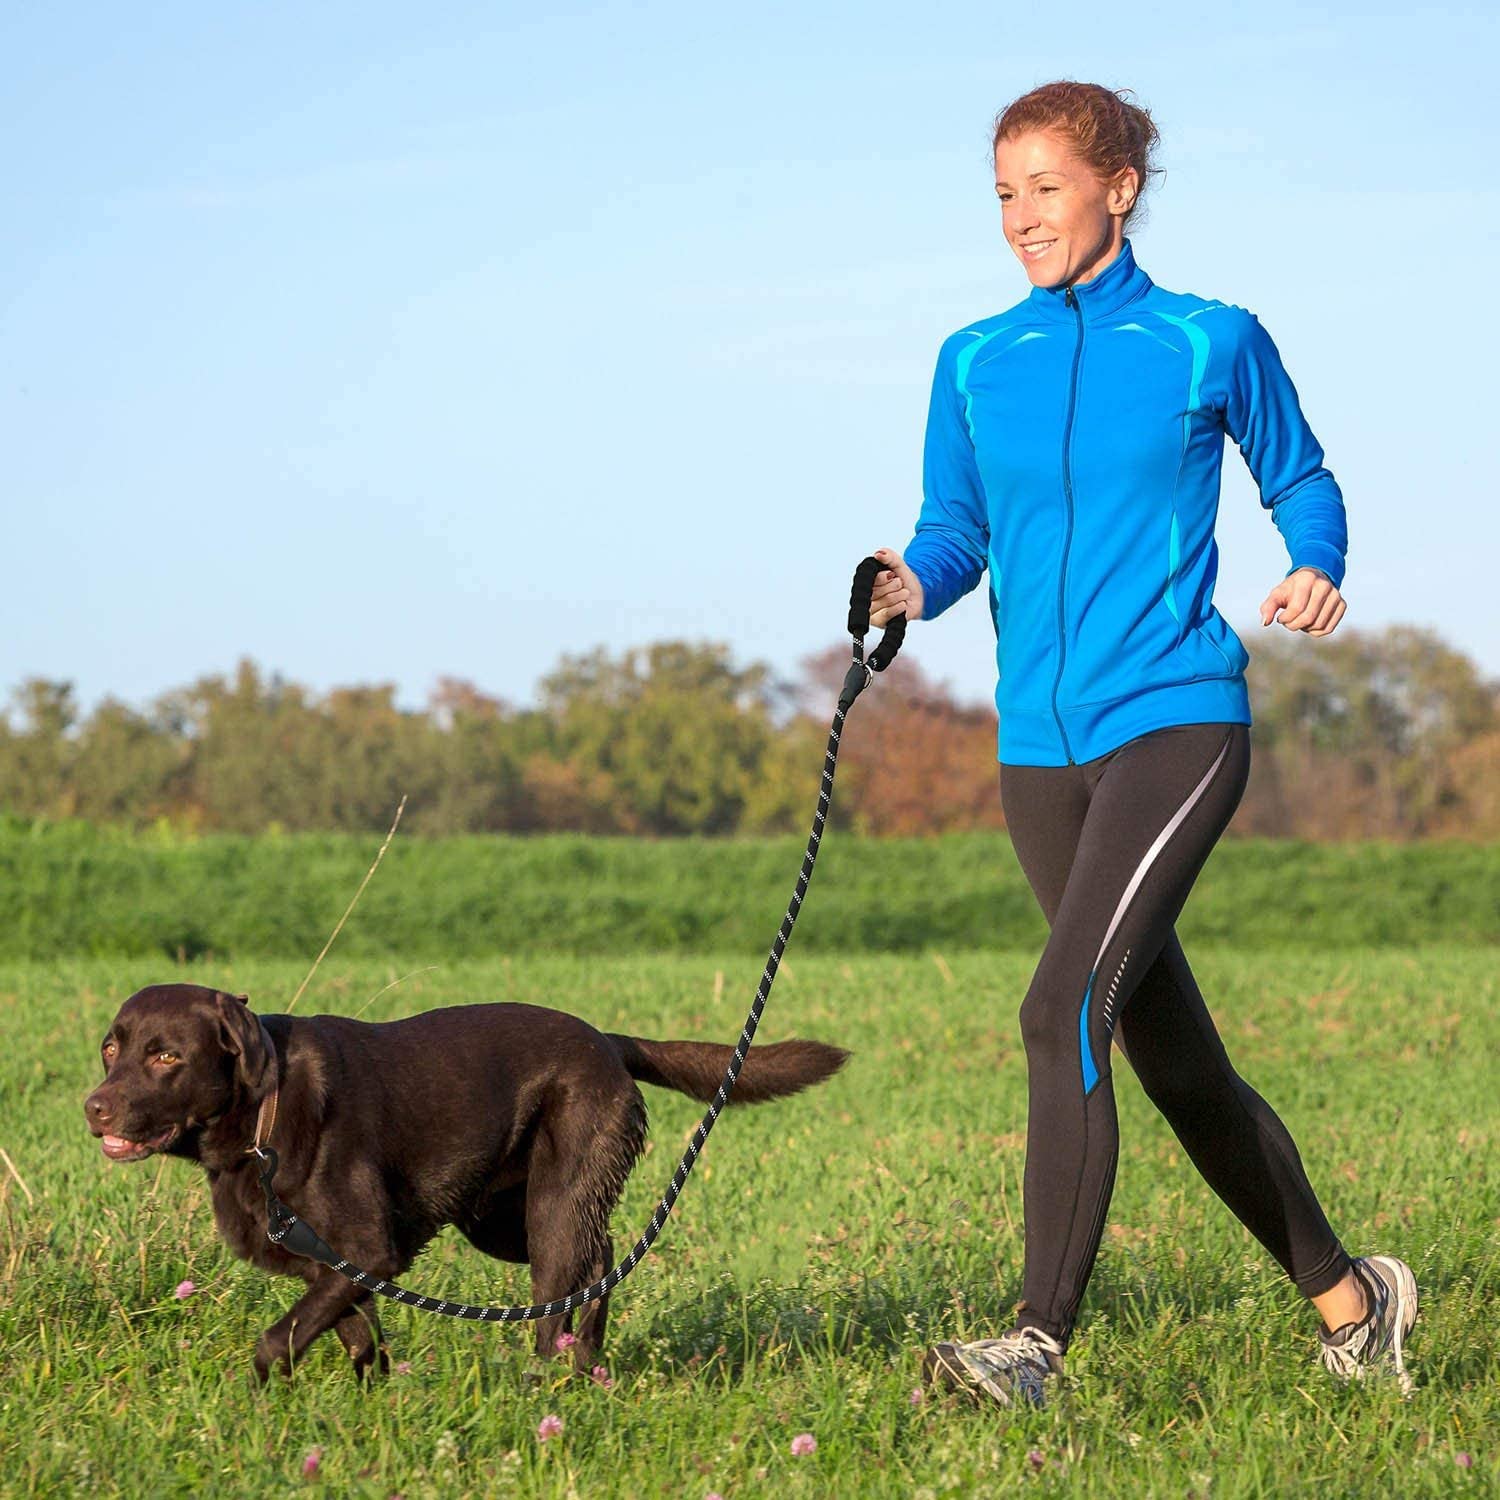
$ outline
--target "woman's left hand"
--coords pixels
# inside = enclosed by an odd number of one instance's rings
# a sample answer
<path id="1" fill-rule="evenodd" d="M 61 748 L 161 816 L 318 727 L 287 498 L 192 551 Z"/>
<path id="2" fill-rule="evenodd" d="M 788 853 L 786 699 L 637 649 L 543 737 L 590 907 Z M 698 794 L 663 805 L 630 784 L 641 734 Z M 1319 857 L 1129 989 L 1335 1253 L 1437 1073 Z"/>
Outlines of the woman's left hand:
<path id="1" fill-rule="evenodd" d="M 1314 636 L 1325 636 L 1331 633 L 1345 613 L 1347 606 L 1337 587 L 1326 577 L 1315 569 L 1303 567 L 1281 580 L 1271 591 L 1261 605 L 1261 622 L 1263 626 L 1276 622 L 1293 631 L 1302 631 Z M 1281 619 L 1276 620 L 1277 610 L 1281 610 Z"/>

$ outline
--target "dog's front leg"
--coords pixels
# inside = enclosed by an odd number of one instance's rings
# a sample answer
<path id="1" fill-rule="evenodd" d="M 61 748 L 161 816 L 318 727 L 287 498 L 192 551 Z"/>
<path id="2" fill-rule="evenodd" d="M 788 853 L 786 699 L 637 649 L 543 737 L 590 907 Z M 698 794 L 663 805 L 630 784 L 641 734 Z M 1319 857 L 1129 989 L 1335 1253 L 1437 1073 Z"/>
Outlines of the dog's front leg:
<path id="1" fill-rule="evenodd" d="M 361 1294 L 350 1309 L 341 1316 L 334 1325 L 334 1331 L 350 1357 L 357 1377 L 364 1383 L 377 1371 L 382 1375 L 389 1373 L 390 1360 L 382 1341 L 382 1331 L 375 1309 L 375 1297 L 367 1292 Z"/>
<path id="2" fill-rule="evenodd" d="M 254 1359 L 256 1381 L 264 1385 L 275 1367 L 288 1377 L 313 1341 L 346 1318 L 357 1301 L 370 1295 L 344 1277 L 328 1268 L 320 1268 L 309 1288 L 289 1312 L 262 1335 L 257 1343 Z"/>

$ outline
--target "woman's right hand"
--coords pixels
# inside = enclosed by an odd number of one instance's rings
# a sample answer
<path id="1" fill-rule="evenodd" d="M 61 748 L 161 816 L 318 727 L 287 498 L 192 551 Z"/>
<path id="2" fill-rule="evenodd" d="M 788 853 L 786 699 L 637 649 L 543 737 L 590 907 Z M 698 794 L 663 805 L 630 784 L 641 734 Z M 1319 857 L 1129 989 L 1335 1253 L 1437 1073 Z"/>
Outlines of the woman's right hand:
<path id="1" fill-rule="evenodd" d="M 881 548 L 873 553 L 886 567 L 877 574 L 872 591 L 870 621 L 872 627 L 883 627 L 893 616 L 904 613 L 909 623 L 921 619 L 924 596 L 922 586 L 915 574 L 903 561 L 900 554 L 890 549 Z"/>

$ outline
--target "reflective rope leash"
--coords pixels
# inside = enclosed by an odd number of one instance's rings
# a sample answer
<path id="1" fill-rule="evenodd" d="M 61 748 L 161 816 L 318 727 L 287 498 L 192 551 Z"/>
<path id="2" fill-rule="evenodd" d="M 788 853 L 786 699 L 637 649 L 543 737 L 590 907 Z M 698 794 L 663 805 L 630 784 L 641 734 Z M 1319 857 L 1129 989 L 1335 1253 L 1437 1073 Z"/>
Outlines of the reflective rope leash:
<path id="1" fill-rule="evenodd" d="M 721 1110 L 727 1104 L 751 1046 L 785 948 L 808 887 L 829 808 L 842 726 L 849 709 L 877 671 L 882 671 L 895 659 L 904 638 L 906 619 L 903 614 L 890 619 L 876 648 L 865 658 L 863 639 L 869 627 L 871 594 L 876 574 L 886 566 L 872 556 L 863 559 L 854 576 L 848 621 L 853 659 L 844 679 L 827 746 L 816 813 L 793 896 L 776 937 L 739 1040 L 714 1100 L 709 1104 L 647 1228 L 625 1257 L 599 1281 L 557 1300 L 531 1306 L 476 1306 L 423 1296 L 367 1273 L 341 1257 L 276 1196 L 272 1182 L 279 1162 L 275 1149 L 257 1144 L 254 1150 L 263 1163 L 260 1178 L 267 1206 L 269 1239 L 291 1253 L 321 1262 L 370 1292 L 432 1312 L 463 1319 L 500 1322 L 538 1320 L 562 1314 L 601 1298 L 621 1283 L 646 1255 L 664 1225 Z"/>

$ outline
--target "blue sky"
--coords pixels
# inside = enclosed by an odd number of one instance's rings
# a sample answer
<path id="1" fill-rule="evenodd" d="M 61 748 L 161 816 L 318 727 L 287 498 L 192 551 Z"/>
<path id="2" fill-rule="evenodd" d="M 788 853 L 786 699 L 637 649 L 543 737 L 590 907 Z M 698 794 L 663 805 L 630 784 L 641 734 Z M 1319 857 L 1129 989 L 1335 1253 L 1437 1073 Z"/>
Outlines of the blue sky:
<path id="1" fill-rule="evenodd" d="M 1347 499 L 1350 536 L 1345 627 L 1424 623 L 1500 674 L 1494 569 L 1500 538 L 1489 458 L 1500 214 L 1491 72 L 1500 25 L 1473 10 L 1265 7 L 1209 20 L 1202 8 L 813 5 L 330 5 L 8 7 L 0 16 L 0 130 L 6 229 L 0 240 L 0 440 L 8 563 L 0 606 L 0 689 L 39 673 L 136 702 L 247 655 L 313 686 L 390 680 L 414 706 L 444 673 L 522 703 L 563 652 L 676 637 L 719 640 L 784 670 L 840 637 L 850 569 L 868 549 L 905 544 L 920 502 L 920 448 L 932 363 L 944 335 L 1025 295 L 1025 275 L 1003 243 L 985 155 L 993 113 L 1015 95 L 1057 76 L 1130 87 L 1159 121 L 1166 173 L 1132 242 L 1158 283 L 1251 307 L 1274 336 Z M 1217 606 L 1254 651 L 1258 603 L 1289 563 L 1233 444 L 1226 451 Z M 993 691 L 993 638 L 982 589 L 911 640 L 922 666 L 976 702 Z"/>

